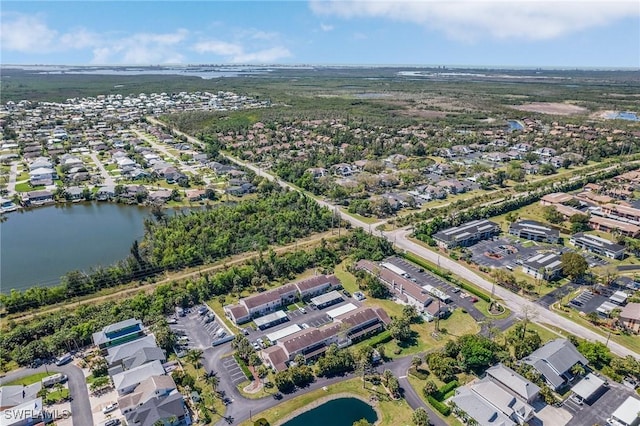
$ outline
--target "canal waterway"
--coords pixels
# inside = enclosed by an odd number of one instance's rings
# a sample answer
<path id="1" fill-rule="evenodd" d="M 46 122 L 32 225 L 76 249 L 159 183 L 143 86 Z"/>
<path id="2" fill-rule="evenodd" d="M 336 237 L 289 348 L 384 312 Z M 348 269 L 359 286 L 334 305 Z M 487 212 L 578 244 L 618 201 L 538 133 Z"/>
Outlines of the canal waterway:
<path id="1" fill-rule="evenodd" d="M 352 426 L 354 422 L 364 418 L 373 425 L 378 419 L 376 412 L 370 405 L 356 398 L 339 398 L 327 402 L 319 406 L 301 414 L 283 424 L 283 426 Z"/>
<path id="2" fill-rule="evenodd" d="M 0 292 L 7 293 L 12 289 L 22 290 L 34 286 L 49 286 L 58 284 L 61 276 L 72 270 L 87 270 L 96 265 L 108 266 L 126 257 L 134 240 L 140 240 L 144 231 L 144 219 L 149 216 L 149 209 L 135 206 L 93 202 L 50 206 L 9 213 L 6 221 L 0 224 Z"/>

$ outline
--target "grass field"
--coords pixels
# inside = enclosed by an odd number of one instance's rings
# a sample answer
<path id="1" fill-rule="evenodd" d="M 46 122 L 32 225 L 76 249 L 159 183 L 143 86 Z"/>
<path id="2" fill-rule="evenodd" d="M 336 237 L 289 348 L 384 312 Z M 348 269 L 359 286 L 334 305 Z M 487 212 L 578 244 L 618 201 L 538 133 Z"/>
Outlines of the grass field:
<path id="1" fill-rule="evenodd" d="M 4 384 L 5 386 L 18 385 L 29 385 L 40 381 L 44 378 L 49 376 L 55 373 L 41 372 L 43 373 L 38 373 L 15 380 Z"/>
<path id="2" fill-rule="evenodd" d="M 410 384 L 414 389 L 421 399 L 425 404 L 431 407 L 432 411 L 436 413 L 447 425 L 452 426 L 463 426 L 463 424 L 452 414 L 446 417 L 438 413 L 436 409 L 430 406 L 423 393 L 422 390 L 426 381 L 427 380 L 422 380 L 410 374 L 407 377 Z M 434 375 L 430 375 L 429 379 L 434 381 L 439 388 L 445 384 L 437 379 Z"/>
<path id="3" fill-rule="evenodd" d="M 367 400 L 373 395 L 379 395 L 381 400 L 386 395 L 381 395 L 378 390 L 370 389 L 372 386 L 369 382 L 364 390 L 361 379 L 350 379 L 327 387 L 326 390 L 320 389 L 310 392 L 280 404 L 272 408 L 260 413 L 254 413 L 252 419 L 265 418 L 272 425 L 276 424 L 292 414 L 297 410 L 305 407 L 325 397 L 329 397 L 337 395 L 347 397 L 351 395 Z M 378 413 L 383 416 L 376 425 L 385 426 L 412 425 L 411 417 L 412 410 L 403 398 L 397 401 L 382 400 L 376 403 Z M 247 420 L 240 424 L 243 426 L 253 426 L 253 421 Z"/>

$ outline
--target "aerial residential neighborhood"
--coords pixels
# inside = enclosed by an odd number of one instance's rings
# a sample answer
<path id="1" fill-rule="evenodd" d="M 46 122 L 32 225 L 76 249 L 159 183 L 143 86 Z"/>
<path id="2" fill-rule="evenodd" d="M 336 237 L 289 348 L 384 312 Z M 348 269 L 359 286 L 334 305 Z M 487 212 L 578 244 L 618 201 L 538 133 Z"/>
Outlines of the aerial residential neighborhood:
<path id="1" fill-rule="evenodd" d="M 2 2 L 0 34 L 0 426 L 270 426 L 640 426 L 640 32 L 637 2 L 431 1 L 340 1 L 284 2 Z"/>

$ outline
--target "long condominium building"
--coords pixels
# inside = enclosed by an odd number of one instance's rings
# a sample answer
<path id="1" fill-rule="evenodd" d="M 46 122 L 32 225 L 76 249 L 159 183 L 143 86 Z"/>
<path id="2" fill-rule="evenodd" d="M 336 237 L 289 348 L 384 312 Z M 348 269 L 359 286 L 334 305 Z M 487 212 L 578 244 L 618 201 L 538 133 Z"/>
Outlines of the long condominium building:
<path id="1" fill-rule="evenodd" d="M 500 225 L 485 219 L 480 219 L 469 222 L 459 226 L 446 229 L 435 233 L 433 237 L 439 247 L 447 249 L 460 246 L 469 246 L 479 241 L 491 238 L 500 234 Z"/>

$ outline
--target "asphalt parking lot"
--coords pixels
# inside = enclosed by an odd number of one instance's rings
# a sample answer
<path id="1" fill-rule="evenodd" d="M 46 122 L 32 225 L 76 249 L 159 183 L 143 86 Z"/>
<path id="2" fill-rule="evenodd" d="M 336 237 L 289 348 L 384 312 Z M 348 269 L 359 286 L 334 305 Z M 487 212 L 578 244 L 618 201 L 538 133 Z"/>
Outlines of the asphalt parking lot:
<path id="1" fill-rule="evenodd" d="M 574 415 L 566 426 L 589 426 L 598 424 L 602 425 L 606 424 L 606 420 L 628 396 L 633 396 L 633 391 L 617 383 L 613 382 L 608 389 L 590 404 L 585 403 L 579 405 L 572 401 L 563 403 L 563 408 Z"/>
<path id="2" fill-rule="evenodd" d="M 400 258 L 395 257 L 391 257 L 384 260 L 406 271 L 412 277 L 416 279 L 416 283 L 422 286 L 427 285 L 431 285 L 443 291 L 451 298 L 451 302 L 447 304 L 452 310 L 459 306 L 464 309 L 477 321 L 484 321 L 486 318 L 475 306 L 470 297 L 464 297 L 464 292 L 455 289 L 453 285 L 425 271 L 420 272 L 420 268 Z"/>
<path id="3" fill-rule="evenodd" d="M 229 375 L 234 385 L 235 386 L 247 380 L 246 376 L 242 371 L 240 367 L 232 356 L 224 358 L 223 365 Z"/>
<path id="4" fill-rule="evenodd" d="M 351 303 L 359 307 L 362 305 L 352 297 L 348 297 L 343 294 L 343 301 L 325 308 L 319 309 L 312 305 L 305 305 L 302 303 L 298 303 L 297 306 L 304 307 L 306 314 L 297 309 L 286 311 L 287 316 L 289 320 L 281 324 L 261 330 L 257 329 L 251 325 L 246 324 L 241 326 L 244 330 L 247 330 L 247 337 L 253 344 L 258 338 L 265 340 L 266 335 L 295 324 L 302 326 L 301 324 L 306 324 L 310 327 L 319 327 L 332 321 L 327 315 L 326 312 L 332 309 Z"/>
<path id="5" fill-rule="evenodd" d="M 215 315 L 211 310 L 201 316 L 198 312 L 198 307 L 194 307 L 189 309 L 184 317 L 175 317 L 177 324 L 170 324 L 171 329 L 180 337 L 182 335 L 188 338 L 187 342 L 185 346 L 187 350 L 192 349 L 204 349 L 210 347 L 218 332 L 222 329 L 229 335 L 232 334 Z M 207 323 L 207 315 L 213 315 L 215 319 Z"/>
<path id="6" fill-rule="evenodd" d="M 502 268 L 510 267 L 515 268 L 519 266 L 519 262 L 526 260 L 536 254 L 541 247 L 535 246 L 526 247 L 519 243 L 506 238 L 498 238 L 500 239 L 481 241 L 468 248 L 472 254 L 472 260 L 479 265 L 487 267 Z M 486 253 L 495 253 L 502 257 L 498 259 L 486 256 Z M 512 252 L 506 248 L 509 246 L 515 247 L 516 251 Z"/>

